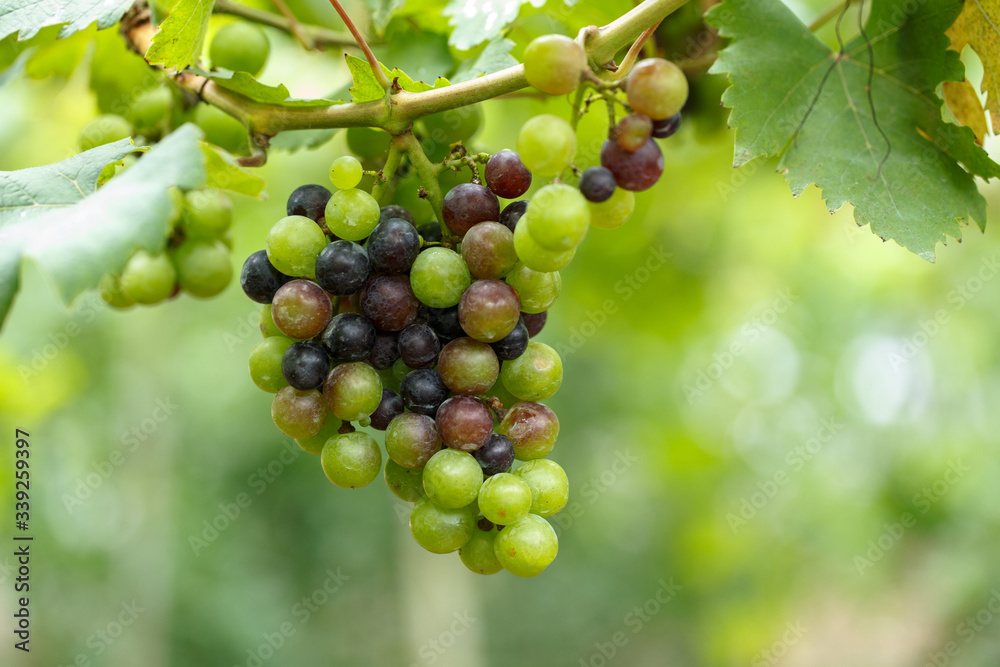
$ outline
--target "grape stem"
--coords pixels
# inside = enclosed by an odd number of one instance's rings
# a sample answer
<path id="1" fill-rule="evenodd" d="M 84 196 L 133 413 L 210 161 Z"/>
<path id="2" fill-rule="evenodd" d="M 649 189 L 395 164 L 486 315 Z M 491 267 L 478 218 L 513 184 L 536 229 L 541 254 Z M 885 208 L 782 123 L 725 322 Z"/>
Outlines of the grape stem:
<path id="1" fill-rule="evenodd" d="M 306 51 L 315 50 L 315 45 L 308 35 L 307 35 L 302 26 L 284 0 L 272 0 L 273 4 L 277 7 L 280 13 L 284 16 L 288 23 L 288 27 L 289 31 L 302 46 Z"/>
<path id="2" fill-rule="evenodd" d="M 438 178 L 441 166 L 431 162 L 424 152 L 419 142 L 411 131 L 394 136 L 392 145 L 401 151 L 405 152 L 423 185 L 424 195 L 431 206 L 440 225 L 443 238 L 450 239 L 452 235 L 445 223 L 443 215 L 443 198 Z"/>
<path id="3" fill-rule="evenodd" d="M 404 152 L 394 141 L 390 146 L 384 167 L 378 174 L 377 181 L 372 190 L 372 195 L 378 202 L 381 207 L 389 203 L 388 198 L 392 190 L 392 183 Z"/>
<path id="4" fill-rule="evenodd" d="M 338 0 L 329 0 L 353 36 L 355 40 L 366 56 L 375 78 L 384 91 L 388 91 L 392 86 L 381 66 L 362 35 L 355 25 L 346 11 Z"/>
<path id="5" fill-rule="evenodd" d="M 660 22 L 650 27 L 633 43 L 622 62 L 616 71 L 606 78 L 609 81 L 618 81 L 627 76 L 636 62 L 643 48 L 650 36 L 654 34 L 655 30 L 659 27 Z"/>
<path id="6" fill-rule="evenodd" d="M 270 12 L 251 7 L 227 0 L 216 0 L 212 12 L 236 16 L 294 35 L 292 24 L 287 17 L 279 16 Z M 356 43 L 352 36 L 318 26 L 298 23 L 303 33 L 314 47 L 320 49 L 327 47 L 355 47 Z"/>

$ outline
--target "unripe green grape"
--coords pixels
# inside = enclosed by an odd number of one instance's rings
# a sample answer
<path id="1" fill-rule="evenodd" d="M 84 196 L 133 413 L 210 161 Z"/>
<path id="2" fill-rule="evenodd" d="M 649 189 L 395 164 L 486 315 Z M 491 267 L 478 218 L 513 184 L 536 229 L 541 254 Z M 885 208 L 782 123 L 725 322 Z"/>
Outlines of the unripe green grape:
<path id="1" fill-rule="evenodd" d="M 411 287 L 414 294 L 421 303 L 433 308 L 448 308 L 458 304 L 464 291 L 470 286 L 472 279 L 468 267 L 460 255 L 454 251 L 443 247 L 434 247 L 425 250 L 419 254 L 411 268 L 410 277 Z"/>
<path id="2" fill-rule="evenodd" d="M 331 181 L 336 188 L 343 190 L 347 190 L 355 188 L 360 184 L 364 170 L 362 165 L 358 159 L 352 156 L 342 156 L 334 161 L 331 166 L 329 174 Z"/>
<path id="3" fill-rule="evenodd" d="M 275 335 L 261 341 L 254 347 L 249 356 L 249 368 L 251 377 L 255 385 L 262 390 L 271 393 L 276 393 L 288 385 L 281 368 L 282 360 L 285 352 L 295 341 L 281 335 Z"/>
<path id="4" fill-rule="evenodd" d="M 352 362 L 339 365 L 331 371 L 323 387 L 323 393 L 330 410 L 335 416 L 345 421 L 356 421 L 368 416 L 376 410 L 381 402 L 382 392 L 381 380 L 377 372 L 370 366 L 362 362 Z"/>
<path id="5" fill-rule="evenodd" d="M 423 470 L 423 487 L 429 498 L 442 507 L 451 508 L 466 507 L 476 499 L 483 480 L 483 473 L 479 464 L 471 454 L 451 448 L 439 451 L 428 460 Z"/>
<path id="6" fill-rule="evenodd" d="M 535 401 L 547 399 L 556 393 L 561 386 L 563 374 L 563 366 L 559 354 L 551 347 L 543 343 L 531 340 L 525 353 L 516 359 L 504 362 L 501 369 L 500 379 L 509 392 L 522 401 Z"/>
<path id="7" fill-rule="evenodd" d="M 532 237 L 542 248 L 552 251 L 565 251 L 574 249 L 583 239 L 590 225 L 590 212 L 587 201 L 578 188 L 560 183 L 553 183 L 540 189 L 531 200 L 525 214 L 530 220 L 529 231 Z"/>
<path id="8" fill-rule="evenodd" d="M 531 269 L 521 262 L 508 275 L 505 279 L 507 283 L 517 291 L 520 300 L 522 312 L 531 314 L 540 313 L 549 309 L 556 301 L 561 291 L 561 276 L 558 271 L 550 272 L 539 272 Z"/>
<path id="9" fill-rule="evenodd" d="M 228 197 L 217 190 L 204 189 L 187 192 L 184 196 L 184 204 L 181 216 L 181 226 L 188 238 L 217 238 L 221 236 L 230 228 L 232 220 L 232 204 Z"/>
<path id="10" fill-rule="evenodd" d="M 478 504 L 480 511 L 486 519 L 496 524 L 504 526 L 515 523 L 527 515 L 532 506 L 532 491 L 528 484 L 521 478 L 510 473 L 499 473 L 486 479 L 480 488 L 478 496 Z"/>
<path id="11" fill-rule="evenodd" d="M 205 132 L 205 140 L 220 147 L 231 153 L 244 155 L 249 154 L 250 149 L 247 129 L 242 123 L 218 108 L 208 104 L 198 104 L 195 109 L 194 116 L 194 122 Z"/>
<path id="12" fill-rule="evenodd" d="M 317 390 L 304 391 L 295 389 L 289 385 L 278 391 L 272 403 L 271 413 L 272 419 L 277 427 L 287 435 L 295 439 L 303 439 L 316 435 L 322 428 L 327 420 L 329 414 L 322 394 Z"/>
<path id="13" fill-rule="evenodd" d="M 526 167 L 535 175 L 545 177 L 556 176 L 569 166 L 576 152 L 577 146 L 576 134 L 571 125 L 560 117 L 548 114 L 531 117 L 522 127 L 517 138 L 517 151 Z"/>
<path id="14" fill-rule="evenodd" d="M 178 280 L 183 290 L 195 297 L 206 298 L 215 296 L 223 291 L 231 281 L 233 273 L 231 251 L 220 241 L 186 241 L 174 251 L 172 256 L 177 272 Z"/>
<path id="15" fill-rule="evenodd" d="M 432 456 L 441 450 L 442 442 L 433 419 L 429 416 L 410 412 L 404 412 L 393 419 L 386 430 L 385 445 L 388 456 L 402 467 L 409 469 L 422 469 Z"/>
<path id="16" fill-rule="evenodd" d="M 346 189 L 335 192 L 326 205 L 325 214 L 325 219 L 327 226 L 331 232 L 342 239 L 350 241 L 360 241 L 368 237 L 377 225 L 379 221 L 380 209 L 378 202 L 368 193 L 359 189 Z"/>
<path id="17" fill-rule="evenodd" d="M 209 49 L 209 55 L 213 68 L 223 68 L 235 71 L 246 72 L 256 77 L 264 67 L 269 56 L 270 46 L 267 36 L 261 28 L 244 21 L 236 21 L 221 28 L 212 39 Z"/>
<path id="18" fill-rule="evenodd" d="M 555 558 L 558 552 L 558 538 L 551 526 L 545 519 L 533 514 L 530 514 L 517 523 L 507 526 L 496 535 L 494 547 L 497 558 L 505 569 L 520 577 L 532 577 L 541 573 Z"/>
<path id="19" fill-rule="evenodd" d="M 131 123 L 123 117 L 115 114 L 104 114 L 95 118 L 85 125 L 80 134 L 79 142 L 81 150 L 85 151 L 112 142 L 131 137 L 134 129 Z"/>
<path id="20" fill-rule="evenodd" d="M 476 528 L 476 519 L 471 509 L 467 507 L 455 508 L 445 508 L 436 504 L 428 496 L 417 500 L 411 512 L 409 524 L 411 533 L 418 544 L 430 552 L 440 554 L 449 553 L 459 549 L 469 541 Z"/>
<path id="21" fill-rule="evenodd" d="M 485 393 L 493 387 L 499 375 L 500 363 L 493 349 L 487 344 L 468 337 L 463 337 L 447 343 L 438 355 L 438 371 L 442 380 L 449 390 L 460 395 L 477 396 Z"/>
<path id="22" fill-rule="evenodd" d="M 349 150 L 362 159 L 374 160 L 382 157 L 388 150 L 391 144 L 392 136 L 384 131 L 360 127 L 347 128 L 346 140 Z"/>
<path id="23" fill-rule="evenodd" d="M 576 253 L 575 247 L 565 251 L 552 251 L 541 247 L 529 232 L 530 221 L 526 214 L 519 221 L 513 233 L 514 246 L 518 257 L 523 264 L 530 269 L 537 272 L 551 272 L 558 271 L 569 265 Z"/>
<path id="24" fill-rule="evenodd" d="M 631 216 L 635 207 L 635 196 L 633 192 L 618 187 L 609 199 L 604 202 L 598 203 L 588 202 L 591 212 L 590 221 L 593 226 L 604 229 L 612 229 L 622 226 Z"/>
<path id="25" fill-rule="evenodd" d="M 406 365 L 404 361 L 401 358 L 396 360 L 391 368 L 391 371 L 397 383 L 401 383 L 406 376 L 415 369 L 412 368 Z"/>
<path id="26" fill-rule="evenodd" d="M 308 453 L 316 455 L 320 455 L 324 447 L 328 440 L 338 435 L 343 422 L 331 415 L 327 418 L 326 422 L 322 428 L 316 435 L 306 438 L 296 440 L 296 442 L 302 450 Z"/>
<path id="27" fill-rule="evenodd" d="M 485 575 L 495 574 L 504 568 L 495 554 L 495 538 L 499 533 L 494 530 L 482 530 L 477 527 L 469 541 L 459 550 L 460 559 L 467 568 L 473 572 Z"/>
<path id="28" fill-rule="evenodd" d="M 386 463 L 384 471 L 384 477 L 386 484 L 392 493 L 402 500 L 409 502 L 415 502 L 425 495 L 422 482 L 422 469 L 408 469 L 398 464 L 390 458 Z"/>
<path id="29" fill-rule="evenodd" d="M 587 66 L 587 54 L 577 42 L 563 35 L 551 34 L 536 38 L 525 49 L 524 56 L 525 76 L 530 84 L 543 92 L 553 95 L 562 95 L 573 91 L 579 85 L 581 74 Z"/>
<path id="30" fill-rule="evenodd" d="M 531 490 L 532 498 L 530 513 L 544 517 L 552 516 L 557 513 L 567 504 L 569 496 L 569 485 L 566 473 L 558 463 L 549 459 L 538 459 L 526 463 L 518 468 L 514 474 L 522 479 Z"/>
<path id="31" fill-rule="evenodd" d="M 139 93 L 132 102 L 128 112 L 128 119 L 134 127 L 135 132 L 147 137 L 156 137 L 169 129 L 169 122 L 174 103 L 173 95 L 168 87 L 160 86 Z"/>
<path id="32" fill-rule="evenodd" d="M 356 431 L 351 433 L 337 435 L 328 440 L 321 453 L 321 465 L 328 479 L 336 485 L 345 488 L 356 488 L 365 486 L 376 479 L 381 469 L 382 454 L 378 444 L 368 433 Z"/>
<path id="33" fill-rule="evenodd" d="M 559 421 L 554 411 L 542 404 L 535 402 L 517 402 L 513 404 L 507 403 L 508 409 L 495 432 L 508 437 L 514 448 L 515 458 L 522 460 L 541 459 L 548 455 L 553 449 L 559 434 Z"/>
<path id="34" fill-rule="evenodd" d="M 99 286 L 101 296 L 104 301 L 114 308 L 119 309 L 128 309 L 136 303 L 124 293 L 121 286 L 120 276 L 117 274 L 109 273 L 103 276 Z"/>
<path id="35" fill-rule="evenodd" d="M 259 317 L 259 327 L 264 338 L 284 335 L 278 328 L 274 322 L 272 314 L 272 308 L 271 304 L 266 304 L 261 309 Z"/>
<path id="36" fill-rule="evenodd" d="M 185 202 L 185 194 L 179 187 L 169 187 L 167 191 L 170 201 L 170 211 L 168 223 L 171 230 L 175 229 L 180 222 L 184 210 Z"/>
<path id="37" fill-rule="evenodd" d="M 288 216 L 278 221 L 269 231 L 265 243 L 268 259 L 274 268 L 288 276 L 315 276 L 316 258 L 329 242 L 322 229 L 312 220 L 303 216 Z"/>
<path id="38" fill-rule="evenodd" d="M 153 255 L 143 250 L 138 250 L 129 260 L 123 270 L 120 283 L 123 294 L 136 303 L 148 305 L 156 304 L 170 297 L 174 290 L 177 280 L 177 274 L 175 268 L 166 253 Z"/>
<path id="39" fill-rule="evenodd" d="M 634 66 L 627 79 L 627 93 L 629 105 L 637 112 L 646 115 L 655 121 L 667 119 L 681 111 L 687 99 L 689 91 L 688 81 L 682 70 L 673 63 L 660 58 L 653 58 L 640 61 Z"/>

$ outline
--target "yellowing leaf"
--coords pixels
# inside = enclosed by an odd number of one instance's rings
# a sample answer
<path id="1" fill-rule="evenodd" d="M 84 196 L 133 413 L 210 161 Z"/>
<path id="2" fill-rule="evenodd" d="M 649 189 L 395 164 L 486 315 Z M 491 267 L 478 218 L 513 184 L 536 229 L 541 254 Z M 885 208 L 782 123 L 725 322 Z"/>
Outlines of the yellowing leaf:
<path id="1" fill-rule="evenodd" d="M 949 108 L 960 123 L 973 130 L 975 134 L 977 143 L 981 146 L 988 129 L 985 111 L 979 97 L 971 83 L 967 79 L 960 82 L 946 81 L 943 85 L 943 94 Z"/>
<path id="2" fill-rule="evenodd" d="M 982 91 L 987 93 L 986 107 L 991 115 L 993 133 L 1000 133 L 1000 73 L 1000 0 L 968 0 L 958 18 L 946 33 L 951 40 L 951 48 L 960 52 L 967 44 L 980 56 L 984 69 L 984 74 L 981 86 Z"/>

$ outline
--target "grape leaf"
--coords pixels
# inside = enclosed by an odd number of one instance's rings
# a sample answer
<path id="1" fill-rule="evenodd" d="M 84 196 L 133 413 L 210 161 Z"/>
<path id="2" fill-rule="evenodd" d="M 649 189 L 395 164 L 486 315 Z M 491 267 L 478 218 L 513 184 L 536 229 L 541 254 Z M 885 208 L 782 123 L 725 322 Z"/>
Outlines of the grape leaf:
<path id="1" fill-rule="evenodd" d="M 98 28 L 106 28 L 118 22 L 135 0 L 0 0 L 0 39 L 14 33 L 18 33 L 18 39 L 23 40 L 30 38 L 46 26 L 63 25 L 59 36 L 64 38 L 97 22 Z"/>
<path id="2" fill-rule="evenodd" d="M 761 156 L 780 156 L 778 170 L 784 173 L 795 197 L 813 183 L 822 190 L 830 212 L 852 202 L 858 225 L 868 224 L 884 240 L 891 239 L 932 262 L 937 242 L 961 238 L 960 221 L 972 218 L 984 226 L 986 207 L 973 176 L 988 178 L 1000 175 L 1000 169 L 976 143 L 972 130 L 943 121 L 941 103 L 934 90 L 944 80 L 962 81 L 965 69 L 943 34 L 962 9 L 962 0 L 943 0 L 903 5 L 885 0 L 874 0 L 866 29 L 875 56 L 871 97 L 876 114 L 870 112 L 867 88 L 870 71 L 868 49 L 861 35 L 846 45 L 842 55 L 831 51 L 779 0 L 727 0 L 709 13 L 709 19 L 730 42 L 710 71 L 729 74 L 731 85 L 722 100 L 731 109 L 730 124 L 736 131 L 734 167 Z"/>
<path id="3" fill-rule="evenodd" d="M 351 73 L 354 84 L 349 90 L 355 103 L 368 102 L 383 99 L 385 93 L 375 77 L 367 60 L 350 55 L 345 53 L 346 62 Z M 401 89 L 413 93 L 423 92 L 451 85 L 447 79 L 439 77 L 432 86 L 422 81 L 415 81 L 398 68 L 391 70 L 379 63 L 389 80 L 397 82 Z"/>
<path id="4" fill-rule="evenodd" d="M 149 64 L 159 64 L 165 67 L 181 69 L 198 61 L 214 4 L 214 0 L 178 0 L 167 17 L 159 27 L 145 56 Z"/>
<path id="5" fill-rule="evenodd" d="M 517 60 L 510 53 L 515 45 L 514 41 L 498 36 L 490 41 L 475 60 L 467 60 L 459 69 L 452 78 L 456 83 L 465 81 L 496 72 L 518 64 Z"/>
<path id="6" fill-rule="evenodd" d="M 380 37 L 384 35 L 386 28 L 394 15 L 406 2 L 406 0 L 364 0 L 371 13 L 371 20 L 375 33 Z"/>
<path id="7" fill-rule="evenodd" d="M 948 108 L 954 116 L 955 121 L 972 129 L 975 135 L 977 144 L 982 145 L 988 130 L 985 110 L 979 97 L 974 87 L 967 78 L 961 82 L 947 81 L 943 83 L 942 92 Z"/>
<path id="8" fill-rule="evenodd" d="M 208 71 L 193 66 L 190 71 L 214 81 L 226 89 L 239 93 L 257 102 L 293 107 L 312 107 L 327 106 L 344 103 L 339 100 L 315 99 L 305 100 L 291 98 L 288 90 L 284 85 L 272 86 L 265 85 L 246 72 L 235 72 L 223 69 Z"/>
<path id="9" fill-rule="evenodd" d="M 449 39 L 450 44 L 461 50 L 466 50 L 500 35 L 516 19 L 522 5 L 528 3 L 535 7 L 542 7 L 546 0 L 497 0 L 493 2 L 478 2 L 474 0 L 451 0 L 444 10 L 444 14 L 449 17 L 449 23 L 454 29 Z"/>
<path id="10" fill-rule="evenodd" d="M 25 73 L 30 79 L 40 80 L 55 76 L 67 79 L 73 73 L 83 58 L 85 53 L 96 34 L 96 30 L 87 29 L 76 33 L 66 38 L 61 38 L 50 43 L 37 46 L 25 66 Z"/>
<path id="11" fill-rule="evenodd" d="M 951 48 L 960 52 L 966 45 L 970 45 L 980 58 L 985 69 L 980 89 L 987 94 L 986 107 L 991 114 L 993 133 L 1000 133 L 1000 62 L 1000 2 L 996 0 L 970 0 L 946 34 L 951 38 Z"/>
<path id="12" fill-rule="evenodd" d="M 252 174 L 238 165 L 233 158 L 220 149 L 206 142 L 202 142 L 201 147 L 204 154 L 207 179 L 206 183 L 207 187 L 221 189 L 261 199 L 265 198 L 264 188 L 265 182 L 260 178 Z"/>

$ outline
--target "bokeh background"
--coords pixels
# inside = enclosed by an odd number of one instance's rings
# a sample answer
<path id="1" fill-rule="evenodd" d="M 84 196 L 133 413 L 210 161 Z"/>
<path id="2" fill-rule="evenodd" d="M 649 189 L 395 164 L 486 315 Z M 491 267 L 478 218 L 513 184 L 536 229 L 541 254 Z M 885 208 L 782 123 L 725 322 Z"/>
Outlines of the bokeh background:
<path id="1" fill-rule="evenodd" d="M 3 665 L 213 666 L 400 665 L 484 667 L 577 665 L 983 667 L 1000 663 L 1000 236 L 995 225 L 942 248 L 933 265 L 856 227 L 850 209 L 829 215 L 814 188 L 795 201 L 770 162 L 731 168 L 732 138 L 716 101 L 721 82 L 704 79 L 696 85 L 702 104 L 665 148 L 667 172 L 627 225 L 616 231 L 593 230 L 564 276 L 564 290 L 540 338 L 563 353 L 566 382 L 550 403 L 563 427 L 553 456 L 571 476 L 571 505 L 553 520 L 560 537 L 560 557 L 538 579 L 473 575 L 457 558 L 423 553 L 407 533 L 407 508 L 380 481 L 351 493 L 330 485 L 314 456 L 303 453 L 270 423 L 269 397 L 251 384 L 245 359 L 259 338 L 256 308 L 235 285 L 207 303 L 184 297 L 160 306 L 115 313 L 92 294 L 66 310 L 34 267 L 25 266 L 22 291 L 0 337 L 0 413 L 4 517 L 9 510 L 14 428 L 31 432 L 33 475 L 33 641 L 30 656 L 13 651 L 9 633 L 0 648 Z M 83 66 L 63 78 L 18 77 L 0 89 L 0 170 L 58 162 L 74 153 L 78 130 L 97 112 Z M 328 164 L 347 150 L 340 134 L 315 151 L 272 152 L 264 169 L 268 201 L 236 198 L 235 265 L 258 248 L 296 185 L 325 181 Z M 285 35 L 270 32 L 275 54 L 261 78 L 300 95 L 322 95 L 345 84 L 349 75 L 337 54 L 303 54 Z M 520 125 L 535 112 L 569 113 L 566 101 L 514 98 L 484 104 L 485 125 L 474 144 L 488 151 L 512 146 Z M 527 7 L 511 36 L 517 41 L 552 29 L 571 34 L 597 16 L 626 10 L 631 3 L 584 0 L 574 13 Z M 0 554 L 0 616 L 11 621 L 13 557 Z M 289 3 L 305 20 L 337 27 L 327 4 L 319 1 Z M 606 120 L 600 110 L 582 125 L 581 146 L 592 146 Z M 792 4 L 807 21 L 829 6 L 818 1 Z M 984 184 L 992 220 L 1000 220 L 1000 191 Z"/>

